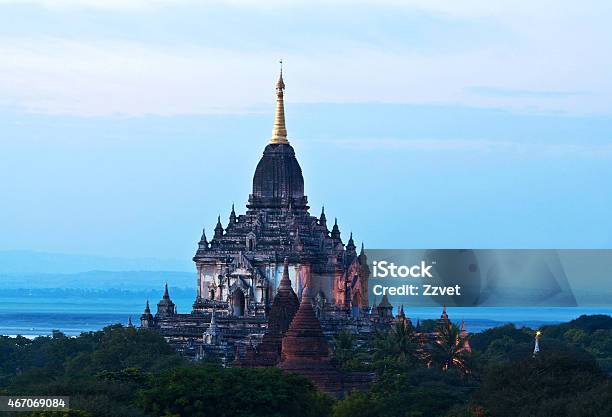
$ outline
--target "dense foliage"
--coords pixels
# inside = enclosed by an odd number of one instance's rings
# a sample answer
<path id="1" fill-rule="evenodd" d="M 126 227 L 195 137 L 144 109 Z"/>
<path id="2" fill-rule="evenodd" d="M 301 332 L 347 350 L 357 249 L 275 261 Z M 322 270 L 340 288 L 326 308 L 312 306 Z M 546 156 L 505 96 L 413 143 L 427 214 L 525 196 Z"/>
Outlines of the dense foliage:
<path id="1" fill-rule="evenodd" d="M 487 417 L 525 416 L 612 416 L 612 384 L 610 376 L 612 357 L 612 319 L 608 316 L 583 316 L 571 322 L 542 328 L 541 353 L 533 358 L 534 330 L 507 325 L 469 336 L 472 352 L 466 351 L 461 334 L 455 326 L 437 329 L 435 321 L 422 324 L 438 334 L 438 338 L 424 338 L 411 326 L 400 323 L 364 342 L 348 332 L 339 334 L 332 345 L 336 364 L 346 371 L 374 372 L 376 379 L 368 393 L 354 392 L 339 401 L 317 391 L 310 382 L 300 376 L 283 373 L 275 369 L 227 369 L 213 363 L 191 364 L 175 354 L 162 337 L 153 332 L 115 325 L 71 339 L 56 331 L 53 336 L 34 339 L 0 337 L 0 395 L 67 395 L 71 397 L 71 411 L 63 413 L 40 412 L 29 415 L 42 417 L 155 416 L 173 417 L 208 416 L 228 417 L 239 416 L 317 416 L 348 417 L 391 416 Z"/>
<path id="2" fill-rule="evenodd" d="M 336 417 L 403 416 L 490 417 L 589 416 L 612 416 L 612 385 L 609 366 L 612 355 L 612 319 L 608 316 L 583 316 L 569 323 L 543 327 L 540 354 L 533 358 L 534 330 L 525 328 L 519 330 L 510 324 L 470 336 L 469 341 L 473 352 L 465 352 L 457 326 L 442 327 L 434 321 L 422 322 L 419 328 L 438 335 L 432 342 L 424 342 L 416 337 L 414 329 L 398 325 L 386 332 L 379 334 L 369 343 L 359 345 L 355 336 L 340 333 L 334 344 L 337 362 L 347 370 L 374 370 L 379 377 L 369 393 L 354 393 L 335 404 L 332 415 Z"/>
<path id="3" fill-rule="evenodd" d="M 224 369 L 212 364 L 201 366 L 173 369 L 161 373 L 152 378 L 147 389 L 141 391 L 138 402 L 144 410 L 152 415 L 174 416 L 257 417 L 279 417 L 283 416 L 304 417 L 323 417 L 328 414 L 332 399 L 328 396 L 318 393 L 309 381 L 298 375 L 284 373 L 277 369 L 244 369 L 236 368 Z"/>
<path id="4" fill-rule="evenodd" d="M 13 339 L 5 337 L 0 338 L 0 389 L 4 389 L 14 395 L 69 395 L 71 399 L 71 407 L 85 409 L 94 416 L 118 416 L 127 417 L 144 415 L 138 408 L 132 406 L 134 394 L 142 385 L 143 381 L 149 373 L 182 365 L 185 361 L 177 355 L 161 336 L 154 333 L 115 325 L 96 332 L 83 333 L 79 338 L 69 338 L 56 331 L 52 337 L 40 337 L 33 340 L 22 338 Z"/>

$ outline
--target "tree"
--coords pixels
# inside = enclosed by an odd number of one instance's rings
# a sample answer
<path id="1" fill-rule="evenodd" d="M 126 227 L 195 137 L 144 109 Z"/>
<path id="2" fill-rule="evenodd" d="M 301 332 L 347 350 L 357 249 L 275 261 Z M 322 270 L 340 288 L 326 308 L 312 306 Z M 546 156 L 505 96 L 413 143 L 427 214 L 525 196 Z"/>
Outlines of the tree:
<path id="1" fill-rule="evenodd" d="M 337 335 L 335 336 L 332 345 L 335 360 L 341 367 L 346 368 L 354 357 L 357 351 L 356 343 L 356 339 L 355 335 L 350 332 L 346 331 L 342 331 Z"/>
<path id="2" fill-rule="evenodd" d="M 461 332 L 457 326 L 450 322 L 446 321 L 438 324 L 436 328 L 436 334 L 431 354 L 431 359 L 432 363 L 438 366 L 445 371 L 453 367 L 466 374 L 472 372 L 468 363 L 468 358 L 470 350 L 466 345 L 466 340 L 461 334 Z"/>
<path id="3" fill-rule="evenodd" d="M 377 417 L 381 415 L 380 405 L 367 394 L 358 391 L 354 391 L 348 395 L 345 399 L 334 404 L 331 417 Z"/>
<path id="4" fill-rule="evenodd" d="M 378 367 L 384 369 L 389 366 L 417 366 L 418 360 L 420 356 L 420 342 L 413 326 L 407 321 L 399 321 L 394 324 L 392 328 L 386 331 L 377 333 L 373 342 L 374 360 L 378 363 Z"/>
<path id="5" fill-rule="evenodd" d="M 299 375 L 285 373 L 275 368 L 258 369 L 225 368 L 213 364 L 173 369 L 151 376 L 150 387 L 141 391 L 138 403 L 147 413 L 160 416 L 165 415 L 231 417 L 280 417 L 284 416 L 297 417 L 323 417 L 329 414 L 333 401 L 331 397 L 319 393 L 309 381 Z"/>
<path id="6" fill-rule="evenodd" d="M 81 410 L 72 409 L 64 411 L 45 411 L 28 413 L 23 417 L 91 417 L 93 416 L 89 413 Z"/>
<path id="7" fill-rule="evenodd" d="M 496 417 L 534 417 L 557 416 L 594 417 L 612 415 L 612 385 L 609 379 L 597 366 L 592 358 L 569 351 L 545 351 L 536 358 L 527 357 L 520 361 L 492 366 L 484 376 L 481 387 L 474 396 L 474 402 L 481 405 Z"/>
<path id="8" fill-rule="evenodd" d="M 70 406 L 76 410 L 82 410 L 93 417 L 142 417 L 143 413 L 132 405 L 137 391 L 143 387 L 151 372 L 183 365 L 187 362 L 178 356 L 159 333 L 116 325 L 107 327 L 100 331 L 84 333 L 74 339 L 57 332 L 51 337 L 40 337 L 30 341 L 17 339 L 7 340 L 0 339 L 2 359 L 9 358 L 8 364 L 0 360 L 1 371 L 9 373 L 6 378 L 0 380 L 0 387 L 6 389 L 8 395 L 62 395 L 71 397 Z M 70 416 L 78 416 L 75 410 Z M 49 414 L 62 416 L 67 414 Z"/>

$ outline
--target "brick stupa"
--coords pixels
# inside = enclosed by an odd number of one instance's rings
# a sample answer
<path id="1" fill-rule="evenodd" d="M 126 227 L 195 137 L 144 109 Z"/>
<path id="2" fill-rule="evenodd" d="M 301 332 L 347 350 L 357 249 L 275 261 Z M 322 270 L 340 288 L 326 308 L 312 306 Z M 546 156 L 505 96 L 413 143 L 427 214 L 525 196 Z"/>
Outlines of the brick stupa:
<path id="1" fill-rule="evenodd" d="M 303 291 L 299 309 L 285 335 L 282 340 L 281 363 L 277 366 L 284 371 L 298 373 L 309 379 L 316 386 L 321 390 L 337 397 L 343 396 L 344 392 L 343 375 L 330 363 L 329 347 L 313 308 L 308 286 Z"/>

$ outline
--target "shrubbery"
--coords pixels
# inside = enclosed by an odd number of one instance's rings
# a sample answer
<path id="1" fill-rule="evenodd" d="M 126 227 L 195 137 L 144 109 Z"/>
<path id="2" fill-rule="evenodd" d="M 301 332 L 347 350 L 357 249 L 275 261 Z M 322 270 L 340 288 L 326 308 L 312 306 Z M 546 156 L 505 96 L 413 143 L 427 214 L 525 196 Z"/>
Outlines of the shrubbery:
<path id="1" fill-rule="evenodd" d="M 410 327 L 396 326 L 359 346 L 355 337 L 347 333 L 340 334 L 333 344 L 336 364 L 346 370 L 372 371 L 378 377 L 368 393 L 353 392 L 340 402 L 317 391 L 309 381 L 297 375 L 285 374 L 276 369 L 227 369 L 211 363 L 193 365 L 175 354 L 162 337 L 153 332 L 115 325 L 73 339 L 60 334 L 34 339 L 0 337 L 0 395 L 69 395 L 72 409 L 64 413 L 30 413 L 39 417 L 87 417 L 204 416 L 227 417 L 242 416 L 341 417 L 398 416 L 479 417 L 612 416 L 612 384 L 610 378 L 612 355 L 612 319 L 607 316 L 583 316 L 569 323 L 542 328 L 541 353 L 533 359 L 533 330 L 507 325 L 469 336 L 473 353 L 462 352 L 457 348 L 455 327 L 448 332 L 447 342 L 429 343 L 427 350 Z"/>

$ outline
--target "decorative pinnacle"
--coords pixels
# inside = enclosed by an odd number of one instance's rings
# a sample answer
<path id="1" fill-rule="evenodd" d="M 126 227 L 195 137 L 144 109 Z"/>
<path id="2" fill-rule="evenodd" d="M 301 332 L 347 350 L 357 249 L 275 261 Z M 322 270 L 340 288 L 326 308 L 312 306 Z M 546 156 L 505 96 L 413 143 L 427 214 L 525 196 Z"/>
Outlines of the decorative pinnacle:
<path id="1" fill-rule="evenodd" d="M 301 304 L 305 304 L 306 303 L 311 304 L 312 296 L 311 298 L 310 291 L 310 284 L 308 281 L 302 289 Z"/>
<path id="2" fill-rule="evenodd" d="M 446 310 L 446 306 L 444 303 L 443 307 L 443 311 L 441 317 L 441 319 L 448 320 L 448 315 Z"/>
<path id="3" fill-rule="evenodd" d="M 287 133 L 285 124 L 284 101 L 284 91 L 285 87 L 282 70 L 282 60 L 280 60 L 280 73 L 276 85 L 276 108 L 274 125 L 270 142 L 272 144 L 288 144 Z"/>
<path id="4" fill-rule="evenodd" d="M 232 202 L 232 206 L 230 215 L 229 220 L 230 218 L 230 224 L 236 222 L 236 215 L 234 205 Z"/>
<path id="5" fill-rule="evenodd" d="M 214 230 L 214 239 L 218 240 L 219 239 L 223 236 L 223 230 L 224 230 L 220 220 L 220 214 L 218 217 L 218 220 Z"/>
<path id="6" fill-rule="evenodd" d="M 291 282 L 289 277 L 288 266 L 288 259 L 286 256 L 284 259 L 283 272 L 283 274 L 279 285 L 279 289 L 291 289 Z"/>
<path id="7" fill-rule="evenodd" d="M 326 226 L 326 217 L 324 207 L 323 205 L 322 208 L 319 220 L 320 224 Z"/>

